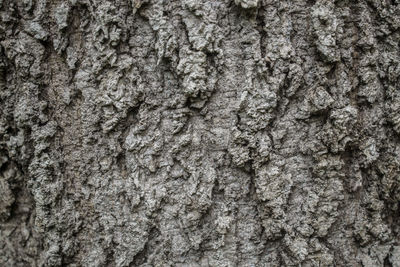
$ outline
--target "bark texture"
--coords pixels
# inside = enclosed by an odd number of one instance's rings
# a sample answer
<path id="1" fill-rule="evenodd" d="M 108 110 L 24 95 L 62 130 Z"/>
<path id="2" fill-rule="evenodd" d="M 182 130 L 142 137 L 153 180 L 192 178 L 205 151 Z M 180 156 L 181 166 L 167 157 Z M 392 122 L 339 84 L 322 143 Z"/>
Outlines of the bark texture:
<path id="1" fill-rule="evenodd" d="M 400 266 L 400 29 L 400 0 L 79 0 L 0 0 L 0 266 L 366 266 Z"/>

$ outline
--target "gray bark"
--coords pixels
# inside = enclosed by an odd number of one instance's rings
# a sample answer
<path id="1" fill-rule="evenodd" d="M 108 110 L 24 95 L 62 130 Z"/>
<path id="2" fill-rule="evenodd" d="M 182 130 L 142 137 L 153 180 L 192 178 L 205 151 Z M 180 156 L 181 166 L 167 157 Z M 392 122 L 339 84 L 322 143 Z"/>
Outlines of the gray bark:
<path id="1" fill-rule="evenodd" d="M 400 0 L 169 0 L 0 0 L 0 266 L 400 266 L 400 47 Z"/>

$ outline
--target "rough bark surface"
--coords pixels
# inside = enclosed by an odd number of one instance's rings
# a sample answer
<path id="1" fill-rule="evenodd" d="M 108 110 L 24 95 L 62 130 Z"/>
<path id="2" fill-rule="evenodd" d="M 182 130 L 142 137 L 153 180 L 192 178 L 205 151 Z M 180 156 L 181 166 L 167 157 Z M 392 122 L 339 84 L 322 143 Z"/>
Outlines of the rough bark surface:
<path id="1" fill-rule="evenodd" d="M 394 0 L 110 0 L 0 0 L 0 266 L 400 266 L 400 46 L 400 0 Z"/>

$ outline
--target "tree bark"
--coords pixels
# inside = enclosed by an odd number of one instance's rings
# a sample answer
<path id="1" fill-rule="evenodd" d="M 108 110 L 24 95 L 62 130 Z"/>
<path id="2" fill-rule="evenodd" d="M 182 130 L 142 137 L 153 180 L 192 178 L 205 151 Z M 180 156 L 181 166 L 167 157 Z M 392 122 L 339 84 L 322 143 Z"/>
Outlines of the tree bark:
<path id="1" fill-rule="evenodd" d="M 0 266 L 400 266 L 400 47 L 400 0 L 114 0 L 0 0 Z"/>

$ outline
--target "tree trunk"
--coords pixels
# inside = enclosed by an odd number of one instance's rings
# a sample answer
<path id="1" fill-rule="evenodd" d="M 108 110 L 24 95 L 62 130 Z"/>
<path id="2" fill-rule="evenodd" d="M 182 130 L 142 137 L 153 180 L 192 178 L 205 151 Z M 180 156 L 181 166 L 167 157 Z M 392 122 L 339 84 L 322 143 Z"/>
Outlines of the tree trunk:
<path id="1" fill-rule="evenodd" d="M 400 0 L 392 0 L 64 0 L 0 0 L 0 266 L 400 266 L 400 46 Z"/>

